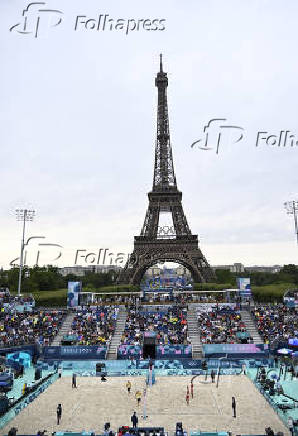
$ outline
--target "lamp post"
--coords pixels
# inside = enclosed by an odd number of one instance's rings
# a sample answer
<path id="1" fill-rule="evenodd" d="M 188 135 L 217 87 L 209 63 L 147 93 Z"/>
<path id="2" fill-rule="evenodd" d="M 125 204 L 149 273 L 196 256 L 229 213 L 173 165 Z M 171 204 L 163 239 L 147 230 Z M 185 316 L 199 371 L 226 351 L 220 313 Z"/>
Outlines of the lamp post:
<path id="1" fill-rule="evenodd" d="M 25 229 L 25 225 L 26 221 L 33 221 L 34 216 L 35 214 L 35 210 L 29 209 L 16 209 L 16 217 L 17 221 L 22 221 L 23 223 L 23 228 L 21 244 L 21 250 L 20 259 L 19 270 L 18 291 L 18 296 L 20 296 L 21 292 L 21 283 L 23 264 L 23 253 L 24 249 Z"/>
<path id="2" fill-rule="evenodd" d="M 294 219 L 295 228 L 295 232 L 297 240 L 297 245 L 298 243 L 298 224 L 297 220 L 298 208 L 298 201 L 289 201 L 284 203 L 284 206 L 287 212 L 287 214 L 292 215 L 293 215 Z"/>

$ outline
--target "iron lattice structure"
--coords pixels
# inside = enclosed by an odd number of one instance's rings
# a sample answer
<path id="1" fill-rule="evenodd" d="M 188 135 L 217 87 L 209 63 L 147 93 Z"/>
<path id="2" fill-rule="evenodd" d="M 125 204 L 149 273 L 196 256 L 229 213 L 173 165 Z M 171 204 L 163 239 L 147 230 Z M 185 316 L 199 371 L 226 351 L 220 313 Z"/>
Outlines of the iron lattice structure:
<path id="1" fill-rule="evenodd" d="M 170 137 L 167 98 L 167 90 L 168 82 L 167 73 L 163 72 L 162 57 L 160 55 L 160 69 L 155 80 L 155 85 L 158 91 L 157 130 L 153 184 L 152 192 L 148 192 L 149 204 L 140 236 L 134 236 L 134 250 L 119 277 L 117 283 L 128 283 L 139 284 L 146 270 L 151 266 L 160 262 L 176 262 L 183 265 L 190 270 L 195 282 L 205 282 L 214 279 L 214 273 L 198 246 L 198 236 L 192 234 L 182 207 L 182 192 L 178 191 L 174 167 Z M 169 213 L 173 221 L 172 231 L 161 235 L 159 224 L 160 214 L 164 212 Z"/>

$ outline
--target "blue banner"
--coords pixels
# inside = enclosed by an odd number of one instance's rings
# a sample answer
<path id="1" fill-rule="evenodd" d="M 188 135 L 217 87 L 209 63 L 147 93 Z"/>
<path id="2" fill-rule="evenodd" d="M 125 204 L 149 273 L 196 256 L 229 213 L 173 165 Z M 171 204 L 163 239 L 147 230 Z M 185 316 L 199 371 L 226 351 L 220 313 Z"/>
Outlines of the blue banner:
<path id="1" fill-rule="evenodd" d="M 251 297 L 251 291 L 250 278 L 237 278 L 238 288 L 239 286 L 240 296 L 243 297 L 247 298 Z"/>
<path id="2" fill-rule="evenodd" d="M 210 344 L 206 345 L 203 345 L 203 354 L 207 357 L 220 357 L 224 356 L 233 357 L 255 357 L 264 356 L 269 354 L 269 346 L 265 344 Z"/>
<path id="3" fill-rule="evenodd" d="M 238 286 L 240 291 L 249 291 L 250 289 L 250 278 L 237 278 L 237 280 Z"/>
<path id="4" fill-rule="evenodd" d="M 79 304 L 79 294 L 81 291 L 81 282 L 68 282 L 68 292 L 67 303 L 67 307 L 77 307 Z"/>
<path id="5" fill-rule="evenodd" d="M 160 345 L 155 347 L 156 353 L 156 359 L 171 359 L 192 358 L 192 349 L 191 345 Z M 132 356 L 136 358 L 140 358 L 142 353 L 142 348 L 137 345 L 120 345 L 118 348 L 118 359 L 127 359 Z"/>
<path id="6" fill-rule="evenodd" d="M 288 341 L 289 346 L 294 346 L 298 347 L 298 339 L 296 338 L 289 338 Z"/>
<path id="7" fill-rule="evenodd" d="M 91 360 L 106 359 L 106 352 L 107 348 L 104 346 L 49 346 L 43 348 L 43 359 L 60 360 L 69 360 L 67 359 L 75 360 L 73 359 L 82 360 L 89 359 Z"/>

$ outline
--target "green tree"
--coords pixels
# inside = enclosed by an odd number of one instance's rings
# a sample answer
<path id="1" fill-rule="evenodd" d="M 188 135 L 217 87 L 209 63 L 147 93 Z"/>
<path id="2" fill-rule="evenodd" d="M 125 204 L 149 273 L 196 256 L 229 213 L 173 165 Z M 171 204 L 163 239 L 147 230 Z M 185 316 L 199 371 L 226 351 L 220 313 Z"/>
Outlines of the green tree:
<path id="1" fill-rule="evenodd" d="M 216 269 L 215 273 L 216 275 L 216 283 L 228 283 L 233 286 L 235 285 L 235 275 L 234 275 L 227 269 Z"/>

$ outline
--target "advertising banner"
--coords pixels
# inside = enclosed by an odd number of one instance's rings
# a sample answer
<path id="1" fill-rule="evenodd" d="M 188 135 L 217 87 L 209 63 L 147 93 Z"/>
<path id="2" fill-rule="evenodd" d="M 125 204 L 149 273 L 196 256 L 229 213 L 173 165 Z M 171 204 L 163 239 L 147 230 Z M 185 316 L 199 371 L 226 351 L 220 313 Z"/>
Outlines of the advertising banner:
<path id="1" fill-rule="evenodd" d="M 289 346 L 291 346 L 298 347 L 298 339 L 296 338 L 289 338 L 288 341 Z"/>
<path id="2" fill-rule="evenodd" d="M 243 297 L 251 297 L 251 291 L 250 278 L 237 278 L 238 287 L 240 292 L 240 296 Z"/>
<path id="3" fill-rule="evenodd" d="M 205 357 L 219 357 L 223 356 L 232 357 L 256 357 L 269 354 L 269 349 L 268 345 L 264 344 L 210 344 L 206 345 L 203 345 L 203 353 Z"/>
<path id="4" fill-rule="evenodd" d="M 67 307 L 75 307 L 79 306 L 79 294 L 81 291 L 81 282 L 68 282 L 68 292 L 67 303 Z"/>
<path id="5" fill-rule="evenodd" d="M 160 345 L 156 347 L 156 354 L 157 358 L 173 359 L 180 358 L 191 358 L 192 356 L 192 346 L 190 345 Z"/>
<path id="6" fill-rule="evenodd" d="M 43 348 L 43 358 L 53 360 L 69 360 L 67 359 L 76 360 L 83 360 L 88 359 L 92 360 L 105 359 L 106 353 L 106 346 L 49 346 Z"/>

